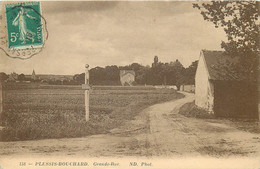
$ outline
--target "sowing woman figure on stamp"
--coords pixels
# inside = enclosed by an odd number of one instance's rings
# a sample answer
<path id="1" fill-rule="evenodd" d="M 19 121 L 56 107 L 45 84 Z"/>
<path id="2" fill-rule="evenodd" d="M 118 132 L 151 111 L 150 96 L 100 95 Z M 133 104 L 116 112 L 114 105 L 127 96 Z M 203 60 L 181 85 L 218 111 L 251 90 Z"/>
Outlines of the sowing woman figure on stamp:
<path id="1" fill-rule="evenodd" d="M 15 19 L 13 20 L 12 25 L 17 26 L 18 24 L 19 28 L 19 31 L 20 35 L 19 40 L 23 42 L 21 43 L 24 44 L 26 43 L 26 39 L 31 40 L 32 40 L 33 43 L 34 41 L 34 39 L 35 33 L 28 29 L 27 30 L 26 19 L 25 21 L 26 17 L 27 17 L 31 19 L 36 19 L 36 18 L 31 16 L 25 12 L 23 7 L 21 7 L 18 11 L 18 13 Z"/>

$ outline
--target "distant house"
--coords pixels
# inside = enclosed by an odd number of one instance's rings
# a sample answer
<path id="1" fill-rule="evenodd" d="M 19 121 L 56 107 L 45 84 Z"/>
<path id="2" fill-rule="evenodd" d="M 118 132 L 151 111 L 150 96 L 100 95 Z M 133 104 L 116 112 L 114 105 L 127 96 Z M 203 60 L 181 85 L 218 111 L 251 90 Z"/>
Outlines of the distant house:
<path id="1" fill-rule="evenodd" d="M 60 75 L 44 74 L 37 74 L 37 76 L 34 69 L 31 75 L 26 75 L 24 76 L 28 79 L 39 80 L 42 82 L 46 82 L 50 80 L 56 81 L 54 80 L 66 81 L 66 80 L 68 81 L 73 80 L 73 75 Z"/>
<path id="2" fill-rule="evenodd" d="M 199 107 L 204 109 L 211 113 L 213 113 L 217 116 L 224 117 L 247 117 L 258 118 L 258 103 L 257 88 L 254 83 L 246 80 L 246 77 L 230 66 L 222 66 L 225 65 L 234 65 L 238 63 L 238 57 L 231 57 L 225 54 L 225 52 L 219 51 L 210 51 L 205 50 L 201 51 L 197 69 L 195 77 L 195 104 Z"/>
<path id="3" fill-rule="evenodd" d="M 131 70 L 120 70 L 120 81 L 123 87 L 124 86 L 132 86 L 134 81 L 135 81 L 135 71 Z"/>

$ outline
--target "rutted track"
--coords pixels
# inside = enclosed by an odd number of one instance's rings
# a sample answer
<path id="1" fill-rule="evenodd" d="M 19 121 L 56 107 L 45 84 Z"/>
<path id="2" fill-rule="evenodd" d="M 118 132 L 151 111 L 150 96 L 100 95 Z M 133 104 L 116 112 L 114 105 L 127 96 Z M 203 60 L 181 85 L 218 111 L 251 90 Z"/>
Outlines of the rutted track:
<path id="1" fill-rule="evenodd" d="M 0 142 L 0 156 L 29 156 L 55 156 L 60 155 L 73 156 L 96 157 L 104 156 L 109 157 L 136 156 L 155 156 L 168 157 L 175 156 L 180 157 L 193 156 L 212 156 L 216 157 L 237 156 L 259 156 L 260 148 L 260 134 L 254 134 L 242 131 L 225 124 L 213 122 L 205 120 L 192 118 L 186 118 L 178 113 L 181 106 L 186 103 L 194 101 L 194 95 L 185 93 L 185 98 L 154 105 L 144 110 L 133 120 L 128 122 L 122 127 L 111 130 L 109 134 L 101 135 L 96 135 L 80 138 L 52 139 L 28 141 L 10 142 Z"/>

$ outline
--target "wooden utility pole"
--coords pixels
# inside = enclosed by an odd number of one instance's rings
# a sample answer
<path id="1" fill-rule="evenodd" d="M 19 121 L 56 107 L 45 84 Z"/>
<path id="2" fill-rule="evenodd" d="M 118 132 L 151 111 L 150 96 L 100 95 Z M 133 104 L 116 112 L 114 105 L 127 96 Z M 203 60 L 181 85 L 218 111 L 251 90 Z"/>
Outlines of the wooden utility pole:
<path id="1" fill-rule="evenodd" d="M 89 92 L 90 88 L 89 83 L 89 69 L 88 71 L 89 66 L 87 63 L 85 66 L 85 84 L 82 84 L 82 89 L 86 90 L 85 91 L 85 115 L 86 121 L 89 121 Z"/>
<path id="2" fill-rule="evenodd" d="M 3 95 L 2 84 L 0 81 L 0 123 L 2 119 L 3 105 Z"/>

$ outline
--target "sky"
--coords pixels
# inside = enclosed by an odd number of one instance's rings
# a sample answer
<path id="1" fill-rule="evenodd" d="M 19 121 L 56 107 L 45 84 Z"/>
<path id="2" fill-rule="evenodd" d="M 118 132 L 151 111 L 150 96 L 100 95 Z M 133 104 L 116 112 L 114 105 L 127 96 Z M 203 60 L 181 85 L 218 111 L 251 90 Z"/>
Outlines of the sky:
<path id="1" fill-rule="evenodd" d="M 213 24 L 204 20 L 199 10 L 192 7 L 192 2 L 163 1 L 159 2 L 137 1 L 102 2 L 84 1 L 66 2 L 58 1 L 56 2 L 41 2 L 42 14 L 47 22 L 47 28 L 49 35 L 48 39 L 42 52 L 27 60 L 23 60 L 10 58 L 0 51 L 0 72 L 4 72 L 8 73 L 14 72 L 18 73 L 31 74 L 34 68 L 36 74 L 55 74 L 72 75 L 84 72 L 84 64 L 89 64 L 91 69 L 98 66 L 102 67 L 112 65 L 124 66 L 133 63 L 139 63 L 145 66 L 152 64 L 154 56 L 158 56 L 160 62 L 170 62 L 178 59 L 186 68 L 194 61 L 199 59 L 199 54 L 202 49 L 213 50 L 221 50 L 220 45 L 222 40 L 226 41 L 226 36 L 222 28 L 215 28 Z"/>

